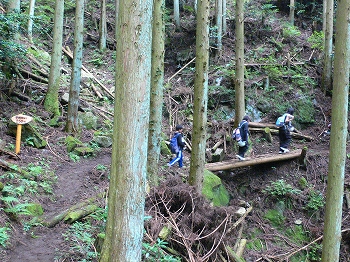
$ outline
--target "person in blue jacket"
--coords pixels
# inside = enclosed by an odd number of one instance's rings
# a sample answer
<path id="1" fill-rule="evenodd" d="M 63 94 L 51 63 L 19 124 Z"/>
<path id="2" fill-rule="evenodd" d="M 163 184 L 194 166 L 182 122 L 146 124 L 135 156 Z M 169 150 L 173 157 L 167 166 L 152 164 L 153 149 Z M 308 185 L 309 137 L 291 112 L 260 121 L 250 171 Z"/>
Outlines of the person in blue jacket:
<path id="1" fill-rule="evenodd" d="M 248 139 L 249 137 L 249 133 L 248 124 L 250 120 L 249 116 L 245 115 L 239 125 L 241 127 L 240 129 L 241 141 L 239 141 L 239 148 L 238 155 L 235 156 L 241 161 L 245 160 L 244 156 L 247 151 L 249 147 Z"/>
<path id="2" fill-rule="evenodd" d="M 174 135 L 178 134 L 177 138 L 177 142 L 179 150 L 176 154 L 176 157 L 171 160 L 168 164 L 169 167 L 174 165 L 177 161 L 179 165 L 179 169 L 183 167 L 183 150 L 185 146 L 185 141 L 183 137 L 183 128 L 181 125 L 177 125 L 175 129 L 176 130 Z"/>

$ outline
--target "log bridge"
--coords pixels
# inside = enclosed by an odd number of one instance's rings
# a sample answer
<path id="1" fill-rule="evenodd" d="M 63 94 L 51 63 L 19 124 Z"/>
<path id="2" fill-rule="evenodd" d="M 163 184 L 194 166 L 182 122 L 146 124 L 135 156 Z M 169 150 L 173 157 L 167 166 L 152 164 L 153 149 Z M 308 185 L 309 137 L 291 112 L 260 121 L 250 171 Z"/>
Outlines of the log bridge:
<path id="1" fill-rule="evenodd" d="M 209 163 L 205 165 L 205 169 L 213 172 L 215 171 L 219 171 L 233 169 L 250 166 L 263 164 L 294 159 L 299 159 L 300 164 L 305 164 L 306 148 L 303 149 L 293 150 L 286 154 L 260 155 L 253 158 L 248 157 L 243 161 L 236 159 L 227 160 L 221 162 Z"/>

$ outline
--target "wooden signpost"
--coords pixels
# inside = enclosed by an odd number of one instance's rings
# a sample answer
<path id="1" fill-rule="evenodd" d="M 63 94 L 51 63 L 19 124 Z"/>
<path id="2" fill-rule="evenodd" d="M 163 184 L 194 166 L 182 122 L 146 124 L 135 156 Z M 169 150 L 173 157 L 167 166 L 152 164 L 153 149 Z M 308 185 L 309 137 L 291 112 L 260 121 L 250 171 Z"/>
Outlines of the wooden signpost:
<path id="1" fill-rule="evenodd" d="M 21 135 L 22 125 L 25 124 L 30 123 L 28 122 L 32 121 L 32 117 L 26 115 L 18 114 L 20 115 L 13 116 L 11 119 L 13 122 L 17 124 L 16 139 L 16 143 L 15 152 L 17 155 L 20 151 Z"/>

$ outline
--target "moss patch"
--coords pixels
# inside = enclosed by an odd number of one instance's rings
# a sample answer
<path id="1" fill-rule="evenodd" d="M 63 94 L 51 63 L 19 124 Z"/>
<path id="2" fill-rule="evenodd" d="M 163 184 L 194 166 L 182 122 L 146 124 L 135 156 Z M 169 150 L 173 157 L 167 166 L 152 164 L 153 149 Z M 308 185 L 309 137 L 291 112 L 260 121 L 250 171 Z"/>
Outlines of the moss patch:
<path id="1" fill-rule="evenodd" d="M 225 187 L 223 185 L 220 178 L 211 172 L 205 169 L 204 174 L 204 179 L 202 193 L 214 206 L 224 206 L 228 205 L 230 198 L 229 194 Z"/>

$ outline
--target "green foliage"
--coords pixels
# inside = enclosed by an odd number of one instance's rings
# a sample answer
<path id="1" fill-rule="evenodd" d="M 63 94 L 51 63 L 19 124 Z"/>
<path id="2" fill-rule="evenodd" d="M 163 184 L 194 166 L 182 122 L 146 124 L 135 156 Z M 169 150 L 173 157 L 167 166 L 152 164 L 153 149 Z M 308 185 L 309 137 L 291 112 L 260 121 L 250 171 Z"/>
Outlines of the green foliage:
<path id="1" fill-rule="evenodd" d="M 305 208 L 310 211 L 317 211 L 321 208 L 323 208 L 325 204 L 325 200 L 321 192 L 320 192 L 316 190 L 310 190 L 308 197 L 308 201 L 306 206 Z"/>
<path id="2" fill-rule="evenodd" d="M 100 171 L 104 171 L 107 170 L 107 167 L 102 164 L 98 164 L 96 167 L 96 170 Z"/>
<path id="3" fill-rule="evenodd" d="M 287 184 L 283 179 L 272 182 L 271 181 L 271 186 L 267 186 L 263 191 L 265 193 L 278 199 L 282 199 L 289 196 L 300 194 L 301 192 L 300 190 L 293 188 L 293 186 L 289 184 Z"/>
<path id="4" fill-rule="evenodd" d="M 310 96 L 305 96 L 298 100 L 298 102 L 296 107 L 297 109 L 297 113 L 296 111 L 297 116 L 296 118 L 298 123 L 303 123 L 307 124 L 314 123 L 315 119 L 314 117 L 315 113 L 315 108 L 312 101 Z"/>
<path id="5" fill-rule="evenodd" d="M 149 262 L 179 262 L 182 260 L 179 258 L 175 257 L 172 255 L 167 254 L 164 249 L 166 249 L 168 243 L 158 238 L 156 243 L 152 244 L 147 243 L 143 243 L 142 257 L 142 261 Z"/>
<path id="6" fill-rule="evenodd" d="M 308 185 L 308 183 L 305 177 L 301 177 L 299 180 L 299 186 L 303 189 L 305 189 Z"/>
<path id="7" fill-rule="evenodd" d="M 11 79 L 13 76 L 14 72 L 13 68 L 17 66 L 16 65 L 21 63 L 26 54 L 26 50 L 24 46 L 20 44 L 15 41 L 15 35 L 19 33 L 20 25 L 21 21 L 23 21 L 24 17 L 23 15 L 15 13 L 11 13 L 9 14 L 0 14 L 0 70 L 0 79 L 4 78 Z"/>
<path id="8" fill-rule="evenodd" d="M 285 23 L 283 26 L 283 36 L 286 38 L 291 39 L 291 40 L 296 38 L 296 37 L 300 36 L 301 32 L 299 31 L 298 27 L 292 25 L 288 23 Z"/>
<path id="9" fill-rule="evenodd" d="M 6 227 L 0 227 L 0 245 L 5 248 L 6 248 L 6 244 L 10 237 L 9 238 L 8 231 L 10 231 L 10 228 Z"/>
<path id="10" fill-rule="evenodd" d="M 250 234 L 247 238 L 251 240 L 248 240 L 246 245 L 247 249 L 259 251 L 263 250 L 264 248 L 263 242 L 259 239 L 259 235 L 263 234 L 262 233 L 261 229 L 255 228 L 250 232 Z"/>
<path id="11" fill-rule="evenodd" d="M 95 239 L 92 234 L 93 230 L 92 226 L 88 223 L 79 222 L 75 222 L 64 234 L 62 234 L 66 241 L 69 241 L 70 244 L 69 251 L 78 255 L 85 259 L 80 261 L 93 261 L 97 256 L 97 254 L 93 248 Z"/>
<path id="12" fill-rule="evenodd" d="M 79 156 L 73 152 L 69 152 L 69 158 L 74 162 L 78 162 L 80 160 L 80 156 Z"/>
<path id="13" fill-rule="evenodd" d="M 307 42 L 311 44 L 311 48 L 318 49 L 316 50 L 323 51 L 324 49 L 324 35 L 323 31 L 317 32 L 318 31 L 314 31 L 311 36 L 307 39 Z"/>
<path id="14" fill-rule="evenodd" d="M 309 240 L 308 234 L 305 231 L 302 225 L 296 225 L 293 227 L 288 227 L 286 230 L 286 235 L 287 235 L 289 239 L 293 240 L 295 243 L 299 244 L 308 242 Z"/>
<path id="15" fill-rule="evenodd" d="M 309 248 L 307 256 L 307 258 L 311 261 L 315 262 L 316 261 L 321 261 L 322 249 L 322 245 L 315 243 L 313 243 Z"/>
<path id="16" fill-rule="evenodd" d="M 268 210 L 264 216 L 265 219 L 269 220 L 271 224 L 275 227 L 279 227 L 282 226 L 285 220 L 285 218 L 279 211 L 272 209 L 270 210 Z"/>

